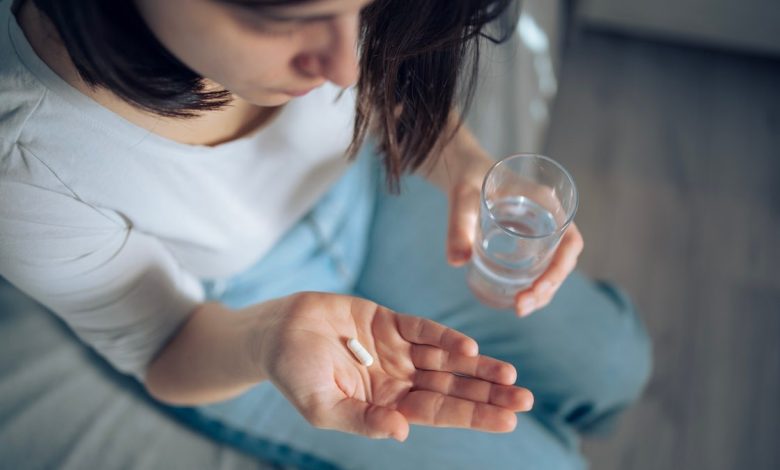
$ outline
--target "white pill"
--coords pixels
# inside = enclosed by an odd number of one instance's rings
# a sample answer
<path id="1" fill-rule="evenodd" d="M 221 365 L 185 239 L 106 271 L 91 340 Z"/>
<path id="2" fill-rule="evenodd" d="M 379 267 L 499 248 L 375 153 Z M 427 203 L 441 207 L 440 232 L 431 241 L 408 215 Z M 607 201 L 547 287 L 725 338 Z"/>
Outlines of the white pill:
<path id="1" fill-rule="evenodd" d="M 350 350 L 362 364 L 368 367 L 372 365 L 374 360 L 372 356 L 359 341 L 355 338 L 351 338 L 347 341 L 347 345 Z"/>

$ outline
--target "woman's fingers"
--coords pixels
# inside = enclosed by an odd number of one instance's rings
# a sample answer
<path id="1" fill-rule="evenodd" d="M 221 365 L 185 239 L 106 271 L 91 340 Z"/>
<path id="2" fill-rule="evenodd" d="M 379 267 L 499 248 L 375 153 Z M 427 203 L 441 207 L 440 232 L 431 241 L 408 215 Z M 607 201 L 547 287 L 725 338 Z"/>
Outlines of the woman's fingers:
<path id="1" fill-rule="evenodd" d="M 326 429 L 333 429 L 374 438 L 392 438 L 402 442 L 409 436 L 409 424 L 406 417 L 399 411 L 353 398 L 346 397 L 336 403 L 332 408 L 314 410 L 307 418 L 313 426 Z"/>
<path id="2" fill-rule="evenodd" d="M 446 372 L 423 370 L 418 370 L 414 378 L 414 388 L 436 392 L 457 398 L 494 405 L 514 411 L 529 411 L 533 404 L 533 395 L 529 390 L 515 386 L 496 384 L 482 380 L 459 376 Z"/>
<path id="3" fill-rule="evenodd" d="M 513 385 L 517 378 L 516 369 L 512 364 L 482 355 L 474 356 L 469 356 L 426 345 L 413 344 L 411 351 L 412 361 L 416 368 L 435 371 L 450 372 L 465 375 L 495 383 L 507 385 Z"/>
<path id="4" fill-rule="evenodd" d="M 441 427 L 448 427 L 467 428 L 491 432 L 509 432 L 515 429 L 517 421 L 514 412 L 498 406 L 447 396 L 437 392 L 422 390 L 415 390 L 406 395 L 399 404 L 398 411 L 402 413 L 410 423 Z"/>
<path id="5" fill-rule="evenodd" d="M 396 314 L 398 329 L 402 337 L 409 342 L 416 344 L 423 344 L 432 346 L 456 353 L 463 354 L 469 356 L 476 356 L 478 353 L 478 346 L 475 340 L 455 330 L 428 319 L 409 315 L 400 314 Z"/>
<path id="6" fill-rule="evenodd" d="M 583 249 L 584 243 L 576 224 L 571 224 L 564 235 L 547 269 L 534 283 L 532 287 L 518 294 L 516 298 L 516 311 L 519 316 L 526 316 L 534 311 L 547 305 L 554 296 L 560 286 L 576 266 L 577 260 Z"/>

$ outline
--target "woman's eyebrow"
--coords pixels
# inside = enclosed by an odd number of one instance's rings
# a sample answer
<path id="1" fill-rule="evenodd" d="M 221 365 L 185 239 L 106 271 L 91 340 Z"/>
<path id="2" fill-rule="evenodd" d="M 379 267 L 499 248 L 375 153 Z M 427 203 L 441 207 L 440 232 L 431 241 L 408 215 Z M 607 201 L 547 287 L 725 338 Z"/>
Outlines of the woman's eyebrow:
<path id="1" fill-rule="evenodd" d="M 317 0 L 304 0 L 295 2 L 292 4 L 280 2 L 267 2 L 260 0 L 220 0 L 224 2 L 236 4 L 249 7 L 254 6 L 263 8 L 263 14 L 272 19 L 278 21 L 326 21 L 335 18 L 340 13 L 318 13 L 310 14 L 302 13 L 284 12 L 283 10 L 287 8 L 293 8 L 307 4 L 317 3 Z M 363 8 L 374 2 L 372 0 L 365 3 L 362 7 Z"/>
<path id="2" fill-rule="evenodd" d="M 216 2 L 236 5 L 244 7 L 262 9 L 264 13 L 281 10 L 292 7 L 314 3 L 317 3 L 317 0 L 301 0 L 290 2 L 286 2 L 278 0 L 216 0 Z M 279 14 L 274 16 L 281 18 L 298 18 L 300 15 L 291 15 Z M 315 16 L 326 16 L 324 15 L 312 15 Z"/>
<path id="3" fill-rule="evenodd" d="M 337 16 L 337 14 L 331 14 L 333 13 L 307 15 L 303 14 L 281 14 L 270 11 L 265 14 L 270 18 L 279 21 L 324 21 L 329 20 Z"/>

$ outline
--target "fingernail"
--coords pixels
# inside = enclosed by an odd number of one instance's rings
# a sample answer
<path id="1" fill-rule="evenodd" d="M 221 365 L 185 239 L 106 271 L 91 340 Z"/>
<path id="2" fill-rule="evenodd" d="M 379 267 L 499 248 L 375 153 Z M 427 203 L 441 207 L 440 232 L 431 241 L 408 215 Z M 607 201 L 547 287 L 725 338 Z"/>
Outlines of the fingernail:
<path id="1" fill-rule="evenodd" d="M 465 261 L 467 256 L 463 251 L 455 251 L 450 254 L 450 262 L 453 263 L 460 263 Z"/>
<path id="2" fill-rule="evenodd" d="M 532 297 L 528 297 L 521 302 L 521 316 L 525 316 L 531 313 L 535 307 L 535 301 Z"/>
<path id="3" fill-rule="evenodd" d="M 539 294 L 542 295 L 546 294 L 552 287 L 552 286 L 551 282 L 547 281 L 543 281 L 538 285 Z"/>
<path id="4" fill-rule="evenodd" d="M 468 356 L 474 357 L 478 355 L 479 347 L 478 348 L 478 344 L 475 340 L 473 343 L 469 341 L 465 343 L 464 347 L 462 349 L 464 354 Z"/>
<path id="5" fill-rule="evenodd" d="M 528 411 L 532 410 L 534 405 L 535 399 L 533 395 L 529 393 L 528 397 L 525 399 L 524 406 L 525 410 Z"/>

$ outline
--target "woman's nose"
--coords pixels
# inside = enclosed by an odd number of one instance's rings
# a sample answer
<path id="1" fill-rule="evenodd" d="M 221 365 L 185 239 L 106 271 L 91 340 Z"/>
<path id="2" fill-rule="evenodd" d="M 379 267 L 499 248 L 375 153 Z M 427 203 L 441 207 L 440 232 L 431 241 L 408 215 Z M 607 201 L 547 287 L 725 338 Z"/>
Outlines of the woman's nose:
<path id="1" fill-rule="evenodd" d="M 358 14 L 331 19 L 328 25 L 328 44 L 319 51 L 302 54 L 295 59 L 296 66 L 303 72 L 311 76 L 323 77 L 338 86 L 345 88 L 355 84 L 358 78 L 359 69 L 357 53 L 357 41 L 359 22 Z"/>

